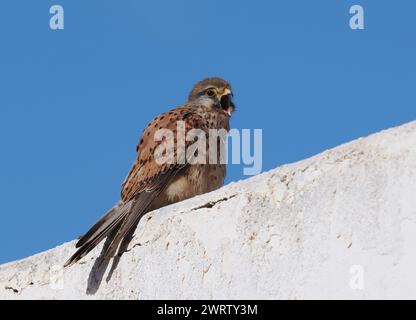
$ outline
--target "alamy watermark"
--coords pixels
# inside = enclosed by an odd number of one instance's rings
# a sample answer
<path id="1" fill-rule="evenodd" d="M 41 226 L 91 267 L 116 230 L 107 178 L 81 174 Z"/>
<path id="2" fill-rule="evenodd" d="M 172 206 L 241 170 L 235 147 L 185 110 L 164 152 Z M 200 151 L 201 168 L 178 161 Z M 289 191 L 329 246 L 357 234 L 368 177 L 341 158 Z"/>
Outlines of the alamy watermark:
<path id="1" fill-rule="evenodd" d="M 49 10 L 49 13 L 52 14 L 49 21 L 49 25 L 51 30 L 63 30 L 64 28 L 64 10 L 62 6 L 60 5 L 52 5 Z"/>
<path id="2" fill-rule="evenodd" d="M 364 8 L 360 5 L 352 5 L 349 12 L 354 16 L 351 16 L 349 23 L 351 29 L 354 30 L 362 30 L 365 28 L 364 21 Z"/>
<path id="3" fill-rule="evenodd" d="M 352 16 L 350 18 L 349 23 L 349 27 L 353 30 L 362 30 L 365 28 L 364 21 L 364 9 L 362 5 L 355 4 L 350 7 L 349 12 Z M 52 16 L 50 17 L 49 24 L 51 30 L 64 30 L 64 9 L 62 5 L 55 4 L 50 7 L 49 12 Z"/>
<path id="4" fill-rule="evenodd" d="M 155 162 L 160 165 L 167 164 L 183 164 L 187 163 L 192 164 L 242 164 L 246 165 L 243 170 L 243 175 L 255 175 L 261 172 L 262 168 L 262 129 L 240 129 L 232 129 L 228 132 L 224 129 L 209 129 L 207 132 L 201 129 L 191 129 L 186 131 L 186 125 L 184 121 L 177 121 L 176 126 L 176 133 L 171 130 L 163 128 L 157 130 L 154 135 L 155 142 L 160 142 L 153 152 Z M 251 140 L 251 133 L 253 133 L 253 144 Z"/>
<path id="5" fill-rule="evenodd" d="M 364 288 L 364 267 L 361 265 L 354 265 L 350 267 L 349 272 L 352 275 L 349 281 L 349 287 L 353 290 L 363 290 Z"/>

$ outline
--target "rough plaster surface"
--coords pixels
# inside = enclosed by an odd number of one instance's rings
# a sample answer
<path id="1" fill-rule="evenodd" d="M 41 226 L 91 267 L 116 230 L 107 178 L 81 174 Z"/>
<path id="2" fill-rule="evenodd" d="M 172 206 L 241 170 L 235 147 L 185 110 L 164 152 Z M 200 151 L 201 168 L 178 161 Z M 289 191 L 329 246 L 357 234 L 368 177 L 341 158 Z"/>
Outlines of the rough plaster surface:
<path id="1" fill-rule="evenodd" d="M 166 207 L 151 213 L 142 220 L 130 245 L 108 282 L 109 267 L 103 275 L 98 271 L 91 272 L 95 257 L 100 254 L 101 245 L 78 264 L 62 271 L 61 266 L 74 250 L 74 241 L 23 260 L 0 265 L 0 298 L 13 299 L 266 299 L 343 298 L 347 299 L 400 298 L 416 298 L 416 121 L 411 123 L 354 141 L 300 162 L 283 166 L 247 180 L 231 184 L 217 191 Z"/>

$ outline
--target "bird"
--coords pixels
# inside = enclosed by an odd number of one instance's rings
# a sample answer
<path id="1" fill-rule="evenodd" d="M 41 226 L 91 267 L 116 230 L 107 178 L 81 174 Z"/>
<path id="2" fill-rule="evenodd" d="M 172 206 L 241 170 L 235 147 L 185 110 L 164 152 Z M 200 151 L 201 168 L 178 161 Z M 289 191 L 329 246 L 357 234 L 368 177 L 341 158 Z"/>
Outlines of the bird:
<path id="1" fill-rule="evenodd" d="M 109 242 L 108 247 L 103 249 L 103 259 L 109 259 L 116 256 L 120 257 L 123 253 L 122 248 L 126 248 L 125 242 L 130 241 L 133 233 L 142 217 L 147 213 L 157 209 L 219 188 L 223 185 L 226 174 L 226 164 L 219 161 L 212 163 L 208 161 L 202 163 L 193 161 L 200 151 L 204 157 L 209 153 L 208 149 L 198 150 L 189 158 L 179 147 L 179 124 L 184 124 L 186 135 L 194 129 L 199 129 L 207 137 L 212 129 L 221 130 L 229 133 L 231 116 L 235 109 L 231 86 L 228 81 L 218 77 L 208 77 L 196 83 L 188 95 L 188 101 L 184 104 L 161 114 L 148 123 L 142 133 L 136 148 L 137 156 L 130 170 L 121 187 L 120 201 L 103 216 L 82 236 L 78 239 L 75 245 L 77 251 L 65 262 L 64 267 L 68 267 L 74 264 L 84 257 L 106 237 Z M 170 130 L 174 135 L 173 148 L 167 149 L 165 153 L 170 152 L 174 161 L 161 162 L 155 155 L 157 149 L 162 147 L 165 140 L 156 139 L 157 132 L 161 129 Z M 195 139 L 185 140 L 185 149 L 191 146 Z M 219 139 L 219 144 L 225 143 L 224 139 Z M 221 145 L 216 145 L 217 151 L 220 150 Z"/>

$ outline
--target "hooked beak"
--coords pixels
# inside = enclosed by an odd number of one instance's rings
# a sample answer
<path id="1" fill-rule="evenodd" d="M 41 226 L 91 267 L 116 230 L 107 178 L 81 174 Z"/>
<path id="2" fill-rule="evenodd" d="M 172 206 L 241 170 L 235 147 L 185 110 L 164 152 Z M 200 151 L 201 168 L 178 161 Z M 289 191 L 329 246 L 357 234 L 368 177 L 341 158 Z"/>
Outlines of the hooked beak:
<path id="1" fill-rule="evenodd" d="M 226 113 L 229 116 L 231 116 L 231 113 L 234 111 L 235 107 L 234 103 L 232 101 L 232 93 L 230 89 L 227 88 L 226 87 L 220 96 L 220 103 L 222 111 Z"/>

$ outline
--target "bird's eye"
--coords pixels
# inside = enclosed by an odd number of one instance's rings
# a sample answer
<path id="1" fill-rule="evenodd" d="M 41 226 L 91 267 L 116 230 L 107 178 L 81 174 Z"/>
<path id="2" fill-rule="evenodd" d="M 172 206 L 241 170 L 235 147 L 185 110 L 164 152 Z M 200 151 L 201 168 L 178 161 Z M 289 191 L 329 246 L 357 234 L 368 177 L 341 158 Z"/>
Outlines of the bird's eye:
<path id="1" fill-rule="evenodd" d="M 209 89 L 206 91 L 206 95 L 210 97 L 212 97 L 216 95 L 216 93 L 215 89 Z"/>

